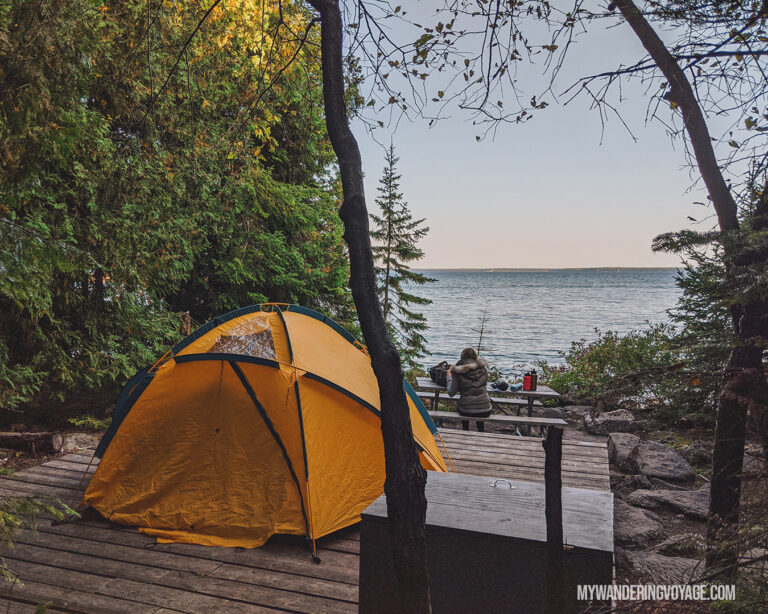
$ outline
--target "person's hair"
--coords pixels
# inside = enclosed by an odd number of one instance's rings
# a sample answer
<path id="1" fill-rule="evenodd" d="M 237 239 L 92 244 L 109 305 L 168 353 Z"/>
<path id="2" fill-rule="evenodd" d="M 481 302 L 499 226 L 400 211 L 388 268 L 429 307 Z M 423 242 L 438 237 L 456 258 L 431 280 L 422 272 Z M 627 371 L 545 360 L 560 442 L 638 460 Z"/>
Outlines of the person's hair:
<path id="1" fill-rule="evenodd" d="M 473 347 L 469 347 L 464 349 L 461 353 L 460 360 L 476 360 L 478 357 L 478 353 Z"/>

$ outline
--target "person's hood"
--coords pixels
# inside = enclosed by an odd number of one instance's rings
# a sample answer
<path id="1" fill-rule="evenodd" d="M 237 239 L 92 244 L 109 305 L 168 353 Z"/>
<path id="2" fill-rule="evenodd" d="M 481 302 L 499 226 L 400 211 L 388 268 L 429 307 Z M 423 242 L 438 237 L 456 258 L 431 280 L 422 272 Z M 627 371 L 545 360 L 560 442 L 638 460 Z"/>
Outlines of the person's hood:
<path id="1" fill-rule="evenodd" d="M 457 375 L 467 374 L 475 370 L 487 368 L 487 363 L 483 359 L 479 358 L 475 360 L 471 360 L 467 362 L 461 361 L 455 366 L 451 370 L 453 374 L 459 374 Z"/>

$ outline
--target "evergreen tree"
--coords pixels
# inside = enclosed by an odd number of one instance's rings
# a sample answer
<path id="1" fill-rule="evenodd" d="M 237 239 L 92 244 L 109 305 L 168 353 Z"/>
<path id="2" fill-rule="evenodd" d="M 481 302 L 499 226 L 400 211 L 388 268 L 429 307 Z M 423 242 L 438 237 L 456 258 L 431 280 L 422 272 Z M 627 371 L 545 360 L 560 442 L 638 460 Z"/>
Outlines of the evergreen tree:
<path id="1" fill-rule="evenodd" d="M 413 294 L 409 290 L 413 285 L 420 286 L 436 280 L 410 270 L 408 264 L 420 260 L 425 253 L 416 244 L 430 231 L 424 224 L 425 219 L 414 219 L 400 191 L 400 180 L 394 146 L 390 145 L 386 155 L 386 164 L 378 188 L 379 196 L 375 201 L 381 211 L 380 215 L 370 214 L 374 227 L 371 231 L 371 236 L 374 241 L 373 251 L 379 283 L 378 288 L 380 302 L 385 319 L 407 369 L 418 368 L 417 359 L 429 354 L 423 334 L 428 327 L 425 316 L 413 308 L 430 304 L 431 300 Z"/>

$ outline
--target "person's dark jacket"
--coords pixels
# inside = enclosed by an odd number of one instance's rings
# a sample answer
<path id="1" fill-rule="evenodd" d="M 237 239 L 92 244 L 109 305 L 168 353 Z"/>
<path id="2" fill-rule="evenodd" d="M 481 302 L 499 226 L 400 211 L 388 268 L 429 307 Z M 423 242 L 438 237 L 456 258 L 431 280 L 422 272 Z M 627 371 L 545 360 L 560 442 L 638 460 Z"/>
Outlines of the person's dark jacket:
<path id="1" fill-rule="evenodd" d="M 475 360 L 461 360 L 452 368 L 451 373 L 448 377 L 448 395 L 453 396 L 459 391 L 458 409 L 461 414 L 480 414 L 487 413 L 492 409 L 490 399 L 487 392 L 487 380 L 488 376 L 487 363 L 479 358 Z"/>

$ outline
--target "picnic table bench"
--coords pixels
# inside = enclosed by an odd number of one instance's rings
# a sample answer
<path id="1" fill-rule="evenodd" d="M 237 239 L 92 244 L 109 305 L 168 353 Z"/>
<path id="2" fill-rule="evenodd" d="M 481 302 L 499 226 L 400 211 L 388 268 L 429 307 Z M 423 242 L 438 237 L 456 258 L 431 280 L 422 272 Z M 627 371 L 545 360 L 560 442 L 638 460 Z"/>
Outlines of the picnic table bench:
<path id="1" fill-rule="evenodd" d="M 434 405 L 434 400 L 443 401 L 458 401 L 459 395 L 452 397 L 445 393 L 436 394 L 429 391 L 416 391 L 418 397 L 424 400 L 428 400 L 432 402 L 432 410 L 438 410 Z M 505 397 L 495 397 L 490 397 L 491 403 L 501 406 L 523 407 L 527 407 L 530 402 L 526 399 L 520 399 Z M 541 402 L 534 400 L 534 406 L 542 406 Z"/>
<path id="2" fill-rule="evenodd" d="M 522 425 L 528 427 L 535 426 L 539 427 L 540 435 L 543 435 L 545 427 L 553 426 L 562 428 L 567 426 L 567 422 L 560 418 L 529 417 L 525 416 L 491 415 L 487 417 L 471 417 L 463 416 L 455 412 L 445 411 L 429 411 L 428 413 L 435 423 L 439 426 L 447 419 L 452 420 L 473 420 L 493 423 L 505 425 L 513 425 L 516 427 Z"/>

